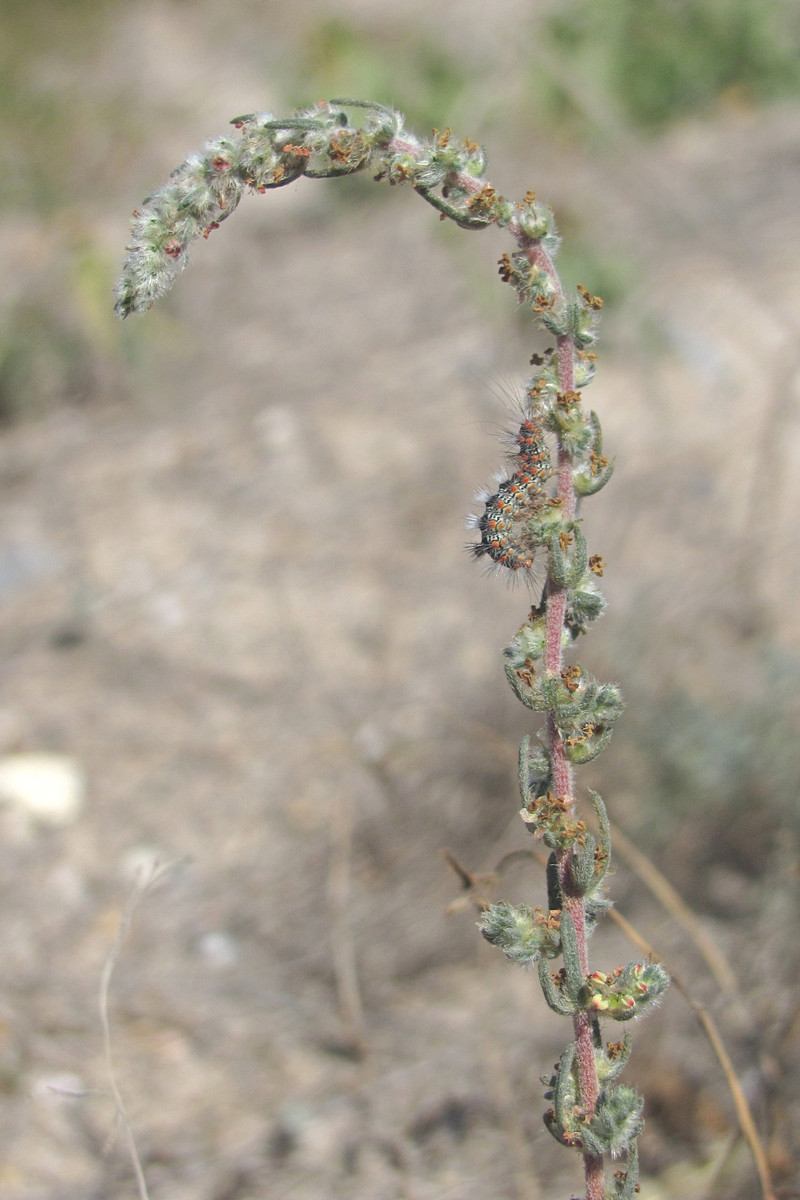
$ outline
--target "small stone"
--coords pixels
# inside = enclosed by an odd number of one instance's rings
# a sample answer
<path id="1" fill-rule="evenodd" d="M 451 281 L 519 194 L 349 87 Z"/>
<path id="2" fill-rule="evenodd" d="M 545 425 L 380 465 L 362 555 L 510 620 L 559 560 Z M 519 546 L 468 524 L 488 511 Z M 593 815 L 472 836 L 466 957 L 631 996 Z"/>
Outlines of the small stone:
<path id="1" fill-rule="evenodd" d="M 213 969 L 220 970 L 232 966 L 239 956 L 237 942 L 228 934 L 221 931 L 209 931 L 200 938 L 198 948 L 200 956 L 207 966 Z"/>
<path id="2" fill-rule="evenodd" d="M 80 1076 L 71 1072 L 57 1072 L 39 1076 L 33 1082 L 31 1090 L 33 1095 L 38 1098 L 47 1099 L 55 1102 L 85 1097 L 86 1087 Z"/>
<path id="3" fill-rule="evenodd" d="M 8 754 L 0 759 L 0 803 L 4 803 L 41 825 L 55 827 L 65 827 L 75 822 L 81 813 L 85 800 L 86 787 L 83 773 L 77 762 L 72 757 L 51 753 Z"/>

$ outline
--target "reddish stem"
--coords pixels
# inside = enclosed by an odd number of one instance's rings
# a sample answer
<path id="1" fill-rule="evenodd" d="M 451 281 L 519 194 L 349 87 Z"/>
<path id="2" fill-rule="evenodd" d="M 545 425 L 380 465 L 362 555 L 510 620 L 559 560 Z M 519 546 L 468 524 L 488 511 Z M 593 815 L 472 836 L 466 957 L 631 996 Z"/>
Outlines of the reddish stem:
<path id="1" fill-rule="evenodd" d="M 574 1017 L 574 1030 L 577 1047 L 576 1057 L 580 1106 L 588 1120 L 594 1112 L 599 1094 L 599 1086 L 594 1051 L 594 1023 L 589 1013 L 581 1012 Z M 548 675 L 559 678 L 563 667 L 562 636 L 565 622 L 567 590 L 550 585 L 547 592 L 544 668 Z M 570 883 L 569 866 L 571 851 L 562 851 L 557 854 L 563 909 L 572 919 L 576 936 L 580 966 L 584 976 L 589 974 L 584 898 L 574 893 Z M 547 716 L 547 733 L 555 794 L 565 800 L 570 814 L 575 811 L 572 771 L 564 742 L 551 715 Z M 507 228 L 526 251 L 531 264 L 546 272 L 554 284 L 557 302 L 564 302 L 563 288 L 551 258 L 540 242 L 527 237 L 514 219 Z M 570 521 L 575 517 L 577 500 L 572 478 L 572 463 L 559 438 L 557 458 L 557 497 L 561 500 L 563 520 Z M 563 393 L 574 390 L 574 352 L 572 340 L 567 336 L 557 337 L 557 363 L 559 390 Z M 583 1152 L 587 1200 L 606 1200 L 603 1157 Z M 485 180 L 472 177 L 465 172 L 454 172 L 451 180 L 466 192 L 477 193 L 485 184 Z M 419 153 L 419 142 L 395 137 L 389 147 L 394 152 Z"/>
<path id="2" fill-rule="evenodd" d="M 577 1047 L 576 1056 L 580 1106 L 588 1119 L 594 1112 L 599 1093 L 599 1087 L 594 1050 L 594 1023 L 589 1013 L 581 1012 L 574 1017 L 574 1030 Z M 567 589 L 549 585 L 547 592 L 544 667 L 548 675 L 559 678 L 563 667 L 562 635 L 564 627 L 567 598 Z M 581 970 L 585 977 L 589 972 L 584 897 L 575 894 L 570 882 L 569 865 L 572 851 L 557 853 L 558 869 L 562 892 L 563 910 L 569 914 L 574 926 Z M 565 744 L 551 713 L 547 715 L 547 730 L 554 793 L 565 800 L 571 814 L 575 809 L 572 767 L 567 757 Z M 557 461 L 557 496 L 561 500 L 563 517 L 567 521 L 574 519 L 577 504 L 572 474 L 572 464 L 559 439 Z M 603 1159 L 584 1151 L 584 1167 L 586 1186 L 586 1200 L 604 1200 L 606 1192 Z M 559 390 L 563 393 L 574 389 L 574 362 L 572 341 L 567 335 L 557 338 L 557 355 Z M 563 300 L 563 289 L 552 260 L 540 243 L 527 241 L 526 247 L 531 264 L 546 271 L 554 283 L 559 300 Z"/>
<path id="3" fill-rule="evenodd" d="M 580 1106 L 588 1120 L 594 1112 L 599 1093 L 599 1088 L 594 1051 L 594 1023 L 589 1013 L 581 1012 L 574 1017 L 574 1030 L 577 1046 L 576 1056 Z M 562 635 L 564 630 L 567 596 L 566 589 L 550 585 L 547 590 L 544 668 L 548 675 L 559 678 L 563 667 Z M 584 898 L 575 894 L 570 885 L 569 866 L 571 851 L 562 851 L 557 854 L 563 909 L 572 919 L 576 936 L 580 966 L 584 976 L 589 974 Z M 547 715 L 547 729 L 554 792 L 565 800 L 570 814 L 575 812 L 572 771 L 563 740 L 551 713 Z M 532 239 L 522 232 L 517 221 L 513 219 L 507 228 L 527 253 L 531 264 L 546 272 L 553 282 L 557 302 L 564 303 L 563 288 L 551 258 L 540 242 Z M 575 518 L 577 500 L 573 482 L 571 461 L 559 438 L 557 460 L 557 496 L 561 501 L 563 519 L 569 522 Z M 574 390 L 574 353 L 572 340 L 567 336 L 557 337 L 557 363 L 559 389 L 562 394 Z M 603 1157 L 583 1152 L 587 1200 L 606 1200 Z M 484 187 L 485 180 L 475 178 L 465 172 L 454 172 L 451 180 L 467 193 L 476 193 Z M 414 140 L 395 137 L 388 147 L 391 151 L 417 155 L 421 146 Z"/>

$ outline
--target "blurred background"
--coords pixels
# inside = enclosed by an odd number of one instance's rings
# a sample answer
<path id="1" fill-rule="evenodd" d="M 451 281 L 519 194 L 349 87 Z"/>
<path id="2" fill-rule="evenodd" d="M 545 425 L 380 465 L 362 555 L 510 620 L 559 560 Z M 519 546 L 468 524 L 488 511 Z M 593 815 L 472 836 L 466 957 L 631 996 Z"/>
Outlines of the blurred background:
<path id="1" fill-rule="evenodd" d="M 578 780 L 602 791 L 619 832 L 614 901 L 717 1021 L 752 1109 L 778 1196 L 798 1196 L 798 929 L 800 374 L 800 10 L 794 0 L 303 1 L 5 0 L 0 8 L 0 478 L 0 629 L 4 682 L 0 708 L 0 946 L 0 1196 L 15 1200 L 134 1197 L 138 1188 L 108 1074 L 98 996 L 114 963 L 107 1008 L 117 1074 L 151 1200 L 548 1198 L 580 1191 L 580 1167 L 543 1130 L 541 1084 L 569 1035 L 531 978 L 482 943 L 447 850 L 491 898 L 544 903 L 541 867 L 523 856 L 496 882 L 484 878 L 510 850 L 532 848 L 517 817 L 516 742 L 531 724 L 504 684 L 501 650 L 525 618 L 532 595 L 482 575 L 464 552 L 464 518 L 496 468 L 536 337 L 495 274 L 503 236 L 449 229 L 410 194 L 356 180 L 303 183 L 244 202 L 153 312 L 119 324 L 111 300 L 133 206 L 237 114 L 354 95 L 396 105 L 420 133 L 445 126 L 488 145 L 491 181 L 509 197 L 531 188 L 553 205 L 564 236 L 563 277 L 605 297 L 598 375 L 590 394 L 617 465 L 613 485 L 585 507 L 590 550 L 604 554 L 609 611 L 580 651 L 587 668 L 622 685 L 629 707 L 608 752 Z M 747 1200 L 763 1195 L 721 1067 L 687 1002 L 676 988 L 637 1031 L 629 1077 L 648 1097 L 641 1195 L 649 1200 Z M 593 965 L 607 969 L 642 954 L 608 921 L 593 939 Z M 154 863 L 166 869 L 142 899 L 114 957 L 119 917 Z M 668 878 L 688 909 L 652 896 L 657 870 Z M 712 938 L 722 962 L 697 947 L 700 932 Z"/>

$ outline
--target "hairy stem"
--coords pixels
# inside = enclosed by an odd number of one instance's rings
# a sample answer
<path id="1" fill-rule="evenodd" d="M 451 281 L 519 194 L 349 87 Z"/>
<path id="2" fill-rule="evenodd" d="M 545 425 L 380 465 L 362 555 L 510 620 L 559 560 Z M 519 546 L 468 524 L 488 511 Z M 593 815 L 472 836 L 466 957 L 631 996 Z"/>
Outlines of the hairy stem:
<path id="1" fill-rule="evenodd" d="M 599 1092 L 599 1083 L 594 1050 L 595 1020 L 588 1012 L 580 1011 L 573 1017 L 580 1107 L 588 1119 L 594 1114 Z M 565 623 L 567 589 L 547 583 L 546 638 L 544 657 L 545 673 L 558 679 L 563 667 L 563 631 Z M 569 862 L 573 852 L 572 848 L 556 852 L 564 909 L 571 917 L 574 927 L 581 970 L 585 977 L 589 974 L 588 947 L 584 896 L 571 894 Z M 570 816 L 576 811 L 572 767 L 568 760 L 563 737 L 558 730 L 553 713 L 548 713 L 546 723 L 554 792 L 566 802 Z M 572 520 L 576 514 L 577 502 L 572 473 L 572 463 L 559 437 L 557 461 L 557 493 L 565 520 Z M 557 337 L 557 365 L 559 389 L 563 393 L 574 390 L 574 345 L 570 337 Z M 605 1181 L 603 1159 L 586 1151 L 583 1156 L 587 1200 L 605 1200 Z M 552 259 L 539 242 L 532 242 L 526 246 L 530 263 L 548 273 L 561 300 L 565 293 Z"/>

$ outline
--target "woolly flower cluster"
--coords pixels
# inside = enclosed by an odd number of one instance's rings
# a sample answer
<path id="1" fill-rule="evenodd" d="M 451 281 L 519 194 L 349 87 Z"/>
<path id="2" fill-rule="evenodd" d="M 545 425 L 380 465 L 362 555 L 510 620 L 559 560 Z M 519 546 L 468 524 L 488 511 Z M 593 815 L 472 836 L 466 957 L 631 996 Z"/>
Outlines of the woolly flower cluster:
<path id="1" fill-rule="evenodd" d="M 298 111 L 284 120 L 267 113 L 238 117 L 232 123 L 242 136 L 216 138 L 172 172 L 169 181 L 145 200 L 140 210 L 135 211 L 128 251 L 116 293 L 116 311 L 121 317 L 146 310 L 167 291 L 187 262 L 189 244 L 199 236 L 208 237 L 236 208 L 246 188 L 259 192 L 286 185 L 302 175 L 316 177 L 350 173 L 366 165 L 376 147 L 389 141 L 400 129 L 402 118 L 381 108 L 372 108 L 362 130 L 350 129 L 346 113 L 333 102 Z"/>
<path id="2" fill-rule="evenodd" d="M 187 262 L 189 243 L 201 236 L 206 237 L 234 211 L 246 189 L 260 193 L 289 184 L 300 177 L 325 178 L 349 174 L 369 167 L 391 184 L 407 183 L 446 218 L 466 228 L 484 228 L 489 224 L 508 225 L 520 233 L 525 220 L 533 218 L 525 204 L 519 212 L 482 179 L 487 164 L 484 150 L 469 139 L 455 144 L 448 130 L 434 130 L 431 138 L 419 139 L 404 129 L 402 115 L 381 105 L 351 100 L 333 100 L 278 118 L 269 113 L 249 114 L 231 121 L 241 136 L 216 138 L 176 169 L 165 186 L 153 193 L 134 214 L 130 244 L 116 292 L 116 311 L 121 317 L 146 310 L 167 291 Z M 350 126 L 345 108 L 365 109 L 362 124 Z"/>
<path id="3" fill-rule="evenodd" d="M 202 154 L 192 156 L 172 174 L 169 183 L 145 200 L 142 210 L 135 211 L 128 252 L 117 288 L 116 312 L 122 317 L 147 309 L 170 288 L 176 276 L 188 262 L 188 244 L 201 234 L 206 237 L 238 206 L 244 185 L 231 169 L 231 143 L 223 138 L 208 144 Z"/>

